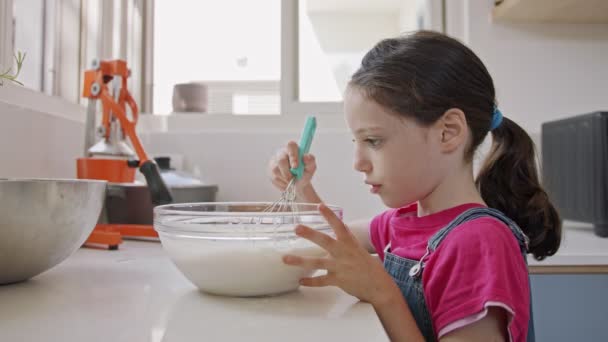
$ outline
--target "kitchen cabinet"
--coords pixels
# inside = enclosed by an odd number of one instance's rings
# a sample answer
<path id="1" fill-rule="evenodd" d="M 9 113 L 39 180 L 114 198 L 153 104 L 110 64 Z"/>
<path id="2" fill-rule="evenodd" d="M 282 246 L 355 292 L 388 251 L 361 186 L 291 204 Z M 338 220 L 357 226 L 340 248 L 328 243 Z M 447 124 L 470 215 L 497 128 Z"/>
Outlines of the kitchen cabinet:
<path id="1" fill-rule="evenodd" d="M 498 21 L 544 22 L 577 23 L 608 23 L 608 1 L 604 0 L 497 0 L 493 12 L 493 18 Z"/>
<path id="2" fill-rule="evenodd" d="M 608 341 L 608 238 L 600 238 L 593 233 L 593 227 L 588 224 L 575 223 L 565 221 L 563 228 L 563 240 L 557 254 L 542 261 L 529 260 L 535 330 L 537 341 L 565 342 L 570 341 Z"/>
<path id="3" fill-rule="evenodd" d="M 531 274 L 531 282 L 536 341 L 568 342 L 575 341 L 608 341 L 608 274 Z"/>

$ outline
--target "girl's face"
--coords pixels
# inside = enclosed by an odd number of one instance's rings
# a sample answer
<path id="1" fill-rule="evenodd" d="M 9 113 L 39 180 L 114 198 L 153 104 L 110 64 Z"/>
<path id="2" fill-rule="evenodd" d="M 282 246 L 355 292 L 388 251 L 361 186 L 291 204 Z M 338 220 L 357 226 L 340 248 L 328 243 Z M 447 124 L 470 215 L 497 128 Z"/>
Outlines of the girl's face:
<path id="1" fill-rule="evenodd" d="M 423 127 L 411 119 L 391 113 L 375 102 L 366 98 L 355 88 L 350 88 L 345 95 L 344 108 L 347 123 L 354 137 L 355 150 L 354 154 L 354 168 L 365 175 L 365 183 L 369 185 L 371 192 L 380 196 L 385 205 L 392 208 L 401 207 L 425 198 L 436 188 L 441 179 L 441 154 L 435 139 L 430 138 L 432 128 Z"/>

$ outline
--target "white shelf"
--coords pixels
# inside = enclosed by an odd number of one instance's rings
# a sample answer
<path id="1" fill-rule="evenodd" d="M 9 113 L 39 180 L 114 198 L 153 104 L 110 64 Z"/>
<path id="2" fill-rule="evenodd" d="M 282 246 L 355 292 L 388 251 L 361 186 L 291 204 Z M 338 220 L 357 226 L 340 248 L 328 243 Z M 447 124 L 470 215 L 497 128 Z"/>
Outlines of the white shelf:
<path id="1" fill-rule="evenodd" d="M 544 22 L 567 23 L 608 23 L 608 1 L 604 0 L 504 0 L 497 3 L 493 11 L 493 16 L 496 21 Z"/>

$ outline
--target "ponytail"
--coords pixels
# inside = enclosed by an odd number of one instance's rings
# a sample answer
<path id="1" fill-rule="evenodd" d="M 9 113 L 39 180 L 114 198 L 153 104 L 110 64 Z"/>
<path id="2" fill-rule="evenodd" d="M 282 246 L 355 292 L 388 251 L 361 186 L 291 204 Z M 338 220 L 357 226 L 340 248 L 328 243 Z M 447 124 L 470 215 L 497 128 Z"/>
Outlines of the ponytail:
<path id="1" fill-rule="evenodd" d="M 501 211 L 517 223 L 530 240 L 529 251 L 538 261 L 555 254 L 561 244 L 561 221 L 559 215 L 539 182 L 534 145 L 528 134 L 514 122 L 504 117 L 501 125 L 491 131 L 493 140 L 490 152 L 477 176 L 476 183 L 482 197 L 489 207 L 495 208 Z"/>

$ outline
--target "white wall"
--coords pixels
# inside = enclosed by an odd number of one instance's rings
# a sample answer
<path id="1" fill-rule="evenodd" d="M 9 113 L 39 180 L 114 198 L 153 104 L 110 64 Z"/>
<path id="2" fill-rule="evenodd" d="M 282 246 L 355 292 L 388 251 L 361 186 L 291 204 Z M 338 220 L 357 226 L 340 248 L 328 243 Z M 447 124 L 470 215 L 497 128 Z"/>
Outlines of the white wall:
<path id="1" fill-rule="evenodd" d="M 140 138 L 150 156 L 170 155 L 181 157 L 183 169 L 200 176 L 205 182 L 219 185 L 218 201 L 276 201 L 281 194 L 271 186 L 266 164 L 277 149 L 291 139 L 298 140 L 300 128 L 281 131 L 271 128 L 266 132 L 260 133 L 237 131 L 219 131 L 160 133 L 140 133 Z M 83 154 L 84 126 L 82 120 L 68 118 L 19 105 L 10 105 L 0 99 L 0 159 L 0 178 L 76 178 L 76 160 Z M 350 133 L 319 127 L 311 151 L 316 154 L 319 167 L 314 183 L 325 202 L 342 206 L 345 210 L 345 219 L 352 219 L 371 216 L 382 210 L 383 206 L 379 200 L 368 192 L 368 188 L 363 182 L 363 177 L 352 170 L 352 146 Z"/>
<path id="2" fill-rule="evenodd" d="M 186 171 L 201 179 L 208 184 L 215 184 L 219 186 L 217 201 L 274 201 L 279 199 L 280 192 L 271 185 L 268 167 L 268 162 L 278 149 L 283 146 L 290 140 L 299 140 L 299 131 L 288 129 L 281 133 L 270 127 L 266 132 L 260 133 L 235 130 L 194 132 L 185 130 L 171 133 L 156 132 L 140 133 L 140 138 L 150 156 L 171 156 L 176 168 Z M 378 197 L 369 193 L 369 189 L 363 182 L 363 175 L 353 170 L 353 146 L 350 133 L 345 130 L 325 129 L 320 123 L 311 148 L 311 153 L 315 154 L 318 167 L 313 183 L 325 202 L 343 207 L 345 219 L 370 218 L 386 208 Z M 477 169 L 485 156 L 481 151 L 476 157 Z M 531 135 L 538 145 L 538 134 Z M 483 146 L 486 151 L 488 146 Z"/>
<path id="3" fill-rule="evenodd" d="M 84 142 L 84 124 L 78 121 L 18 106 L 8 104 L 0 100 L 0 177 L 11 178 L 76 178 L 76 158 L 82 157 Z"/>
<path id="4" fill-rule="evenodd" d="M 494 1 L 472 0 L 449 0 L 448 4 L 447 21 L 448 33 L 461 39 L 480 57 L 493 77 L 496 89 L 499 106 L 504 114 L 518 123 L 530 132 L 538 133 L 543 122 L 598 110 L 608 110 L 608 25 L 574 24 L 542 24 L 491 22 L 491 11 Z"/>
<path id="5" fill-rule="evenodd" d="M 351 76 L 357 69 L 364 54 L 382 38 L 398 35 L 400 31 L 400 20 L 398 11 L 380 11 L 368 13 L 354 11 L 344 8 L 339 11 L 315 11 L 310 13 L 306 12 L 300 15 L 299 32 L 299 100 L 303 102 L 338 102 L 342 100 L 342 95 Z M 300 10 L 307 11 L 302 5 Z"/>
<path id="6" fill-rule="evenodd" d="M 280 193 L 273 188 L 267 168 L 268 162 L 273 154 L 290 139 L 298 139 L 299 133 L 294 132 L 280 133 L 257 133 L 232 131 L 234 132 L 176 133 L 147 133 L 139 135 L 149 154 L 156 156 L 167 154 L 176 154 L 184 156 L 184 168 L 193 173 L 198 173 L 205 182 L 219 185 L 218 201 L 274 201 L 279 199 Z M 352 169 L 352 144 L 350 134 L 325 131 L 321 127 L 317 132 L 310 151 L 316 155 L 318 166 L 317 173 L 313 181 L 320 195 L 327 203 L 343 206 L 345 218 L 349 219 L 369 217 L 379 212 L 383 206 L 376 196 L 370 194 L 369 189 L 363 182 L 363 177 Z"/>
<path id="7" fill-rule="evenodd" d="M 347 13 L 325 12 L 316 12 L 308 15 L 313 27 L 316 36 L 324 52 L 331 53 L 350 53 L 354 52 L 367 51 L 381 39 L 391 36 L 399 34 L 400 30 L 400 20 L 399 13 Z"/>
<path id="8" fill-rule="evenodd" d="M 417 26 L 417 2 L 410 0 L 403 0 L 398 14 L 399 18 L 399 32 L 402 33 L 408 32 L 414 30 Z"/>

